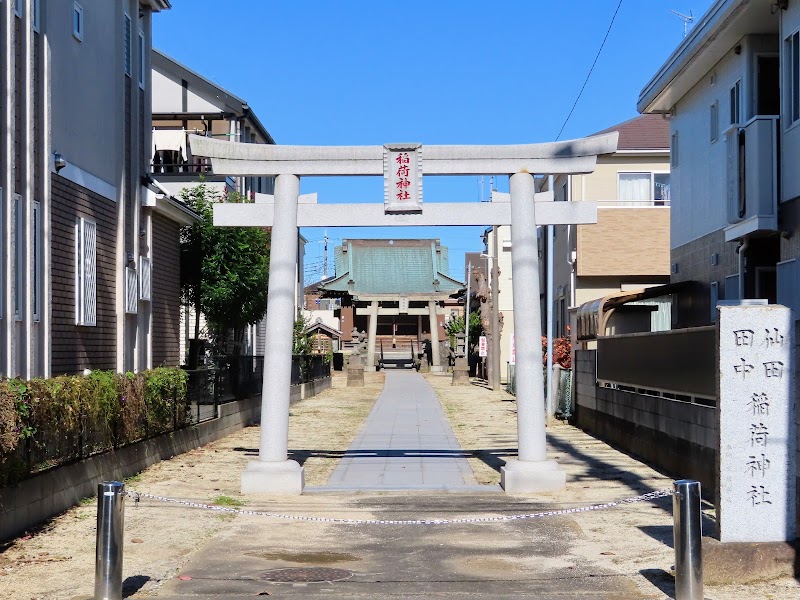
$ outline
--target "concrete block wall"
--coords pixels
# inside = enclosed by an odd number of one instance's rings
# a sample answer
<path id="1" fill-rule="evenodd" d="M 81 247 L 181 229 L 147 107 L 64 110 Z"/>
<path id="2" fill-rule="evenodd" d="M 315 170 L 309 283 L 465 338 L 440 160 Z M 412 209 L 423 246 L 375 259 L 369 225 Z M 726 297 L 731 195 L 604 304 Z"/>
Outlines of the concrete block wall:
<path id="1" fill-rule="evenodd" d="M 576 397 L 575 422 L 581 428 L 641 458 L 676 478 L 689 478 L 701 481 L 704 497 L 713 498 L 716 490 L 717 419 L 716 408 L 659 397 L 596 386 L 596 350 L 576 351 L 575 359 Z"/>

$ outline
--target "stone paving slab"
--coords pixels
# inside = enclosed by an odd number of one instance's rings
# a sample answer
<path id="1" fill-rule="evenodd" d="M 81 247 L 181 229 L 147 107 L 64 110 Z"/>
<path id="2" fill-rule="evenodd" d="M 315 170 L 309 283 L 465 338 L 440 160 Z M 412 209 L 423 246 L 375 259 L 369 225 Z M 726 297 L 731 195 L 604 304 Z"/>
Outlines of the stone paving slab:
<path id="1" fill-rule="evenodd" d="M 385 386 L 370 414 L 348 450 L 322 490 L 391 490 L 464 488 L 477 486 L 477 482 L 433 389 L 422 376 L 413 371 L 387 371 Z"/>

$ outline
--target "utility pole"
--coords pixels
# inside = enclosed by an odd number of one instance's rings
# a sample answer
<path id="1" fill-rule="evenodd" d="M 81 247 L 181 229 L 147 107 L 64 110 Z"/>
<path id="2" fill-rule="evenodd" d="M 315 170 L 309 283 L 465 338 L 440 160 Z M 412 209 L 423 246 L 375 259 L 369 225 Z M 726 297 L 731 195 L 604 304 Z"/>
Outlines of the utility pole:
<path id="1" fill-rule="evenodd" d="M 492 378 L 491 386 L 494 391 L 498 391 L 501 389 L 500 374 L 500 323 L 499 304 L 498 297 L 499 293 L 498 240 L 498 228 L 495 224 L 492 229 L 493 241 L 493 257 L 491 285 L 492 309 L 492 322 L 491 326 L 492 342 L 492 357 L 491 355 L 493 377 Z"/>
<path id="2" fill-rule="evenodd" d="M 323 280 L 328 280 L 328 241 L 327 230 L 324 230 L 324 247 L 323 270 Z"/>
<path id="3" fill-rule="evenodd" d="M 546 394 L 546 410 L 547 422 L 549 423 L 554 412 L 552 392 L 553 390 L 553 383 L 552 379 L 553 373 L 553 297 L 554 293 L 553 286 L 553 267 L 554 261 L 553 256 L 554 250 L 553 229 L 554 225 L 548 225 L 546 230 L 547 240 L 546 294 L 547 336 L 547 361 Z M 554 175 L 548 176 L 548 191 L 554 192 Z"/>
<path id="4" fill-rule="evenodd" d="M 466 302 L 465 315 L 465 353 L 467 357 L 468 364 L 469 366 L 469 357 L 470 353 L 469 342 L 469 332 L 471 293 L 471 279 L 472 267 L 471 262 L 468 263 L 467 280 Z"/>

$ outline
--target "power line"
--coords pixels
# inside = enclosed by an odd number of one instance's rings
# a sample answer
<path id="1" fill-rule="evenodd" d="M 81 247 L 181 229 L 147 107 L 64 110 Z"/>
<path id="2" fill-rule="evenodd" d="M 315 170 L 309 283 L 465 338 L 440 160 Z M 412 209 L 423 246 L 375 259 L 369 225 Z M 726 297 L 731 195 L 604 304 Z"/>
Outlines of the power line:
<path id="1" fill-rule="evenodd" d="M 618 5 L 613 15 L 607 31 L 584 82 L 582 87 L 574 103 L 557 136 L 556 141 L 560 138 L 579 101 L 588 82 L 610 33 L 623 0 L 619 0 Z"/>

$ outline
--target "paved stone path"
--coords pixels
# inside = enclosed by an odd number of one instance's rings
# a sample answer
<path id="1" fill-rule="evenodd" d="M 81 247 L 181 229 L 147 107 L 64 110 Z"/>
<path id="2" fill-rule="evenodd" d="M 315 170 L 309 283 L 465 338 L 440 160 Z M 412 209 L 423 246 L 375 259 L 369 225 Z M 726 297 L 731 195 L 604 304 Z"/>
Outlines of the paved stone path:
<path id="1" fill-rule="evenodd" d="M 384 388 L 364 425 L 325 486 L 317 490 L 391 490 L 430 489 L 443 490 L 471 488 L 489 490 L 497 486 L 478 486 L 473 473 L 453 432 L 433 389 L 422 376 L 413 371 L 391 370 L 387 371 Z"/>

